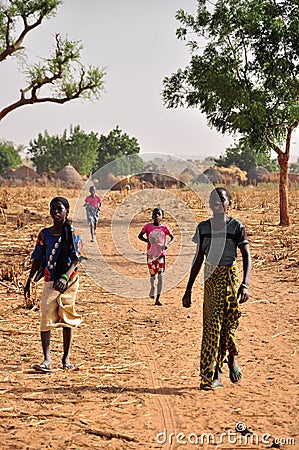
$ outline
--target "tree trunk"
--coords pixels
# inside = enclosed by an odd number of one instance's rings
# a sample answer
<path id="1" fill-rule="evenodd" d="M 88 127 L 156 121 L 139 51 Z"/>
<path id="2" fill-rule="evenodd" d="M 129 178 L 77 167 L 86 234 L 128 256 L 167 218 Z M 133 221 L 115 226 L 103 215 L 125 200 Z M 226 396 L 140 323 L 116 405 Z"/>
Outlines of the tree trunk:
<path id="1" fill-rule="evenodd" d="M 288 195 L 288 178 L 289 158 L 288 154 L 282 152 L 278 157 L 278 161 L 280 168 L 279 196 L 280 200 L 280 226 L 289 226 L 290 224 L 289 210 Z"/>
<path id="2" fill-rule="evenodd" d="M 280 168 L 279 197 L 280 199 L 280 226 L 289 226 L 290 224 L 289 208 L 288 195 L 288 178 L 289 164 L 290 154 L 291 140 L 292 134 L 299 124 L 299 120 L 296 120 L 293 124 L 287 127 L 285 148 L 284 152 L 272 141 L 269 135 L 267 135 L 267 141 L 271 148 L 277 153 L 278 157 L 278 161 Z"/>

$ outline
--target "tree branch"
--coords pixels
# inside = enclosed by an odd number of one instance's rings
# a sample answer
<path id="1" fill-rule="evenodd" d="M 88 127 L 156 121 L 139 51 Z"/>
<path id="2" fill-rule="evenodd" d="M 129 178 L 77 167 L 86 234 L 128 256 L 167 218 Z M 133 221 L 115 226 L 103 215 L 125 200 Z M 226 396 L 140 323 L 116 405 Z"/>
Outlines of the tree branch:
<path id="1" fill-rule="evenodd" d="M 21 16 L 23 20 L 23 29 L 15 40 L 14 42 L 10 42 L 10 27 L 13 22 L 13 20 L 8 13 L 7 15 L 6 36 L 6 47 L 2 53 L 0 53 L 0 62 L 6 59 L 6 58 L 22 48 L 21 46 L 27 34 L 41 24 L 43 20 L 46 16 L 46 13 L 41 12 L 38 18 L 35 22 L 30 25 L 28 25 L 27 17 L 24 15 Z"/>
<path id="2" fill-rule="evenodd" d="M 284 154 L 288 161 L 290 155 L 291 139 L 293 131 L 296 129 L 299 123 L 299 119 L 292 124 L 292 125 L 288 127 L 287 132 L 286 141 L 285 150 Z"/>
<path id="3" fill-rule="evenodd" d="M 281 157 L 285 154 L 284 153 L 277 144 L 274 143 L 270 137 L 268 133 L 266 135 L 266 139 L 271 149 L 272 149 L 277 153 L 279 157 Z"/>
<path id="4" fill-rule="evenodd" d="M 92 83 L 86 84 L 83 83 L 83 71 L 82 74 L 80 81 L 79 81 L 77 90 L 70 95 L 66 95 L 60 98 L 52 97 L 37 97 L 37 90 L 41 87 L 49 83 L 53 83 L 58 77 L 47 78 L 43 84 L 39 87 L 36 85 L 32 87 L 31 96 L 28 98 L 25 97 L 25 90 L 21 90 L 21 98 L 16 102 L 6 107 L 0 111 L 0 122 L 7 114 L 16 109 L 22 106 L 48 102 L 52 103 L 63 104 L 69 101 L 79 98 L 84 92 L 92 90 L 96 88 L 96 84 Z"/>
<path id="5" fill-rule="evenodd" d="M 56 42 L 56 47 L 53 54 L 48 59 L 41 59 L 41 62 L 37 63 L 26 69 L 29 80 L 26 87 L 20 90 L 20 98 L 15 102 L 7 106 L 0 111 L 0 121 L 10 112 L 22 106 L 48 102 L 62 104 L 66 102 L 81 97 L 85 98 L 98 97 L 103 88 L 103 76 L 106 74 L 98 67 L 93 67 L 85 68 L 80 62 L 80 52 L 82 48 L 80 42 L 61 39 L 60 34 L 56 34 L 55 38 Z M 21 48 L 22 43 L 29 32 L 40 25 L 45 17 L 54 12 L 61 0 L 36 0 L 29 8 L 24 0 L 24 3 L 20 1 L 20 7 L 17 11 L 7 8 L 2 25 L 6 37 L 1 40 L 5 47 L 0 56 L 0 62 Z M 21 30 L 17 37 L 11 35 L 13 29 L 19 19 L 22 19 Z M 48 88 L 43 96 L 41 90 L 44 86 Z"/>

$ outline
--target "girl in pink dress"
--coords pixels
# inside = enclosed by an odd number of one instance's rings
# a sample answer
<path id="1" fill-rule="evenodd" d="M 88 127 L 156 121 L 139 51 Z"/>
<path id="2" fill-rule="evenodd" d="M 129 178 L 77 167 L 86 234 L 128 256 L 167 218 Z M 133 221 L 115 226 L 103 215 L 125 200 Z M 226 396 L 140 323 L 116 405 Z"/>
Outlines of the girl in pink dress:
<path id="1" fill-rule="evenodd" d="M 91 242 L 94 242 L 95 238 L 96 231 L 96 227 L 99 219 L 99 215 L 102 202 L 101 198 L 96 194 L 96 190 L 94 186 L 91 186 L 89 189 L 90 195 L 85 198 L 85 202 L 84 205 L 86 209 L 86 214 L 88 223 L 90 227 L 91 238 Z"/>
<path id="2" fill-rule="evenodd" d="M 152 214 L 153 223 L 147 223 L 142 229 L 138 236 L 139 239 L 147 243 L 147 262 L 150 275 L 150 281 L 151 287 L 149 295 L 153 300 L 155 297 L 155 286 L 156 274 L 158 279 L 157 288 L 157 292 L 155 305 L 160 306 L 162 305 L 159 299 L 162 291 L 163 277 L 163 273 L 165 270 L 165 264 L 166 250 L 173 241 L 174 237 L 171 231 L 167 225 L 161 223 L 164 216 L 163 210 L 160 208 L 154 208 Z M 166 243 L 166 236 L 169 236 L 170 240 Z"/>

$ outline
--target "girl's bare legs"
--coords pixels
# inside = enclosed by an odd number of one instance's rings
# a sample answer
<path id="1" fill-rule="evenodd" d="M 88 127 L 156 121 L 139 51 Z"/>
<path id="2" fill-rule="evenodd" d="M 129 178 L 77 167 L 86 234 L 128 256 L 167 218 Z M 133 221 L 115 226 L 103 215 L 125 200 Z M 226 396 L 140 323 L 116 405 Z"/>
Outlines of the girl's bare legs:
<path id="1" fill-rule="evenodd" d="M 150 298 L 154 299 L 155 289 L 155 275 L 151 276 L 150 277 L 150 284 L 151 286 L 149 296 Z"/>
<path id="2" fill-rule="evenodd" d="M 42 366 L 46 368 L 50 368 L 51 366 L 50 347 L 50 342 L 51 334 L 50 330 L 46 331 L 42 331 L 41 334 L 41 340 L 44 357 L 44 360 L 41 365 Z"/>
<path id="3" fill-rule="evenodd" d="M 95 234 L 94 223 L 91 223 L 90 225 L 91 241 L 94 242 Z"/>
<path id="4" fill-rule="evenodd" d="M 72 369 L 73 367 L 74 366 L 70 363 L 69 356 L 72 339 L 72 328 L 67 327 L 63 327 L 63 345 L 64 351 L 62 361 L 63 369 Z"/>
<path id="5" fill-rule="evenodd" d="M 221 383 L 221 372 L 218 366 L 218 364 L 215 369 L 214 376 L 214 377 L 213 381 L 218 382 L 220 385 Z"/>
<path id="6" fill-rule="evenodd" d="M 228 363 L 230 374 L 230 379 L 232 383 L 238 383 L 242 378 L 242 374 L 238 363 L 238 359 L 237 355 L 233 354 L 234 353 L 229 353 L 228 358 Z"/>
<path id="7" fill-rule="evenodd" d="M 157 292 L 157 293 L 155 305 L 161 306 L 162 304 L 159 300 L 162 290 L 163 278 L 163 274 L 161 273 L 158 274 Z"/>

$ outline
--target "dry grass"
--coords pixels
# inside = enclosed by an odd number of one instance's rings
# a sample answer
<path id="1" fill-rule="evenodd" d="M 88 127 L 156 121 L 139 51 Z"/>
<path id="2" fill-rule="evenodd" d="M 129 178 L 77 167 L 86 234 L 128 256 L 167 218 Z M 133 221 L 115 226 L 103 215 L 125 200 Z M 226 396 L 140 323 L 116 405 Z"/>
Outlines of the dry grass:
<path id="1" fill-rule="evenodd" d="M 58 195 L 65 195 L 69 200 L 73 209 L 80 191 L 73 189 L 64 192 L 59 188 L 27 187 L 1 188 L 0 193 L 0 249 L 2 257 L 0 264 L 0 281 L 6 287 L 8 292 L 21 292 L 30 268 L 30 255 L 34 247 L 38 232 L 43 227 L 51 223 L 48 208 L 51 198 Z M 229 214 L 242 220 L 245 225 L 249 236 L 254 266 L 263 270 L 279 264 L 279 270 L 286 270 L 286 276 L 292 277 L 293 270 L 299 265 L 298 255 L 299 251 L 299 235 L 298 231 L 299 221 L 297 212 L 298 208 L 298 189 L 296 185 L 290 186 L 289 203 L 292 225 L 286 228 L 278 226 L 279 221 L 278 200 L 278 186 L 269 184 L 256 187 L 238 187 L 232 188 L 232 206 Z M 203 220 L 208 217 L 202 201 L 193 190 L 173 190 L 172 194 L 177 195 L 193 212 L 198 221 Z M 106 208 L 116 208 L 124 200 L 124 195 L 116 191 L 105 194 L 102 211 L 102 218 Z M 165 220 L 175 231 L 179 230 L 180 224 L 166 212 Z M 150 210 L 144 210 L 136 216 L 136 220 L 141 223 L 147 221 L 150 216 Z M 25 307 L 33 307 L 38 304 L 34 295 L 31 302 Z"/>

